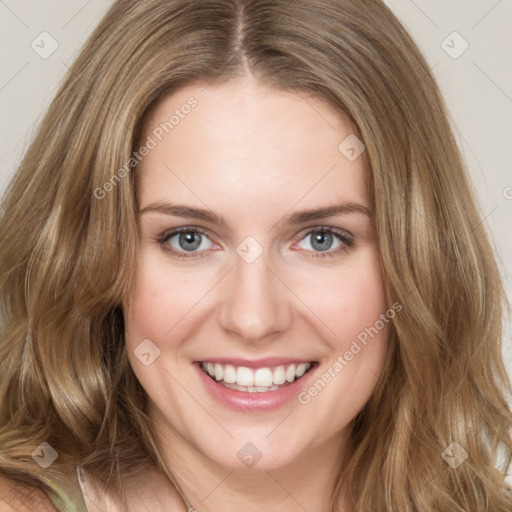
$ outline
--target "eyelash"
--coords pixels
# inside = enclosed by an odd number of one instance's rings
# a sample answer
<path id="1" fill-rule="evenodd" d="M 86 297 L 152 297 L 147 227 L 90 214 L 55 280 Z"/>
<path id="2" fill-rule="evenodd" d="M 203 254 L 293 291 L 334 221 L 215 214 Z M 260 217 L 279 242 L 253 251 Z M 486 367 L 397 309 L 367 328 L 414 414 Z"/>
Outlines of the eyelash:
<path id="1" fill-rule="evenodd" d="M 181 259 L 194 259 L 205 256 L 205 250 L 193 252 L 179 251 L 172 248 L 167 242 L 176 235 L 185 232 L 189 232 L 198 233 L 208 238 L 208 234 L 201 228 L 192 226 L 184 226 L 186 227 L 177 228 L 170 231 L 166 231 L 154 239 L 160 245 L 163 251 L 170 254 L 174 257 Z M 347 232 L 333 228 L 322 226 L 316 226 L 301 234 L 300 242 L 309 235 L 316 233 L 331 233 L 340 240 L 342 244 L 337 249 L 322 251 L 313 251 L 310 257 L 315 258 L 333 257 L 347 251 L 352 248 L 354 244 L 354 240 Z"/>

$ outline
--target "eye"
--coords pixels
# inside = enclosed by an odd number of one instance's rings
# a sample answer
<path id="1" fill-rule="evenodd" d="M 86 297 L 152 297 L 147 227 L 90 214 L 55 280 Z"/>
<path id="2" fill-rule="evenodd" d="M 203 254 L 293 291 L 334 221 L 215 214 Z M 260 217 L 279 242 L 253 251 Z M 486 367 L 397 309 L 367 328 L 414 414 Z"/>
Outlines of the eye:
<path id="1" fill-rule="evenodd" d="M 305 233 L 305 234 L 299 243 L 294 244 L 293 248 L 297 247 L 309 251 L 313 251 L 312 257 L 316 257 L 333 256 L 350 249 L 353 245 L 353 237 L 348 233 L 337 229 L 319 226 Z M 305 242 L 305 246 L 300 244 Z"/>
<path id="2" fill-rule="evenodd" d="M 202 256 L 204 251 L 212 248 L 213 244 L 202 229 L 194 227 L 184 227 L 168 231 L 162 234 L 157 240 L 164 251 L 170 253 L 179 258 L 192 258 Z"/>
<path id="3" fill-rule="evenodd" d="M 220 248 L 219 246 L 213 243 L 207 235 L 201 228 L 191 226 L 187 226 L 167 231 L 161 234 L 156 240 L 160 245 L 164 251 L 177 258 L 192 258 L 203 257 L 208 249 Z M 354 243 L 352 235 L 342 230 L 322 226 L 318 226 L 302 234 L 301 240 L 293 245 L 292 250 L 301 249 L 311 253 L 310 257 L 320 257 L 335 256 L 350 249 Z"/>

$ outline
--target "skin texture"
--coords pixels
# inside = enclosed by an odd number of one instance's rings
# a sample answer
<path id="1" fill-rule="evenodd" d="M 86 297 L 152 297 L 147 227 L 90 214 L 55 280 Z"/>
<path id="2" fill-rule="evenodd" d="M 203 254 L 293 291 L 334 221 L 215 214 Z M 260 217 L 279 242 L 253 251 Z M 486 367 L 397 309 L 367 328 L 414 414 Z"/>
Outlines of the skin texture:
<path id="1" fill-rule="evenodd" d="M 175 489 L 171 486 L 164 475 L 155 470 L 145 469 L 140 477 L 134 476 L 125 481 L 126 493 L 128 506 L 120 499 L 105 491 L 100 482 L 92 481 L 86 474 L 82 484 L 82 491 L 88 512 L 135 512 L 149 510 L 157 512 L 169 510 L 180 512 L 185 509 L 182 501 Z"/>
<path id="2" fill-rule="evenodd" d="M 43 490 L 37 488 L 11 479 L 0 473 L 0 512 L 56 512 L 55 508 Z"/>
<path id="3" fill-rule="evenodd" d="M 191 85 L 163 99 L 149 114 L 142 142 L 193 95 L 199 103 L 144 157 L 137 170 L 137 193 L 140 211 L 155 203 L 179 204 L 208 210 L 225 218 L 227 227 L 202 220 L 176 217 L 154 210 L 140 214 L 141 247 L 135 289 L 124 301 L 127 348 L 133 370 L 150 398 L 149 414 L 154 419 L 161 453 L 191 504 L 200 511 L 229 510 L 327 510 L 349 424 L 369 399 L 384 364 L 388 346 L 388 324 L 305 406 L 295 398 L 277 410 L 262 412 L 238 412 L 219 404 L 206 392 L 192 363 L 216 357 L 255 359 L 286 356 L 319 362 L 314 383 L 347 351 L 358 334 L 376 322 L 387 309 L 372 219 L 361 213 L 346 213 L 292 225 L 285 220 L 289 214 L 347 202 L 369 207 L 362 157 L 350 162 L 337 148 L 354 130 L 332 107 L 320 100 L 262 86 L 247 76 L 218 85 Z M 165 247 L 187 254 L 177 235 L 166 241 L 160 241 L 164 232 L 184 226 L 202 227 L 206 234 L 196 252 L 201 257 L 181 259 L 165 251 Z M 334 235 L 329 251 L 314 250 L 311 229 L 321 227 L 340 230 L 354 242 L 350 248 Z M 264 252 L 249 264 L 235 250 L 248 235 L 255 239 Z M 147 367 L 133 353 L 144 339 L 150 339 L 161 354 Z M 263 455 L 253 468 L 244 467 L 236 453 L 250 441 Z M 329 252 L 333 256 L 313 257 Z"/>

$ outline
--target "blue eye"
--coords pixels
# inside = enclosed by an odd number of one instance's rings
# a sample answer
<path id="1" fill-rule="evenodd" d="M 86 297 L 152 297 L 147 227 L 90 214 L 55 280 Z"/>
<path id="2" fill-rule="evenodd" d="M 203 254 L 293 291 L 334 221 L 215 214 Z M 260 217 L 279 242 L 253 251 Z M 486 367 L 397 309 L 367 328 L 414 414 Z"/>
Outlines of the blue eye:
<path id="1" fill-rule="evenodd" d="M 336 230 L 332 228 L 324 227 L 316 227 L 313 229 L 308 231 L 301 240 L 302 241 L 310 239 L 310 241 L 305 249 L 314 252 L 310 255 L 313 257 L 317 257 L 334 256 L 346 251 L 353 246 L 353 239 L 349 234 L 340 230 Z"/>
<path id="2" fill-rule="evenodd" d="M 158 240 L 164 251 L 168 252 L 180 258 L 185 258 L 203 256 L 204 250 L 211 248 L 206 241 L 209 240 L 205 233 L 201 229 L 193 227 L 183 227 L 163 234 Z"/>
<path id="3" fill-rule="evenodd" d="M 333 244 L 338 244 L 336 247 L 342 243 L 338 240 L 336 240 L 335 236 L 330 232 L 325 230 L 319 231 L 321 230 L 309 233 L 303 240 L 311 239 L 309 246 L 310 245 L 314 251 L 324 251 L 332 249 Z"/>
<path id="4" fill-rule="evenodd" d="M 182 259 L 202 257 L 206 255 L 206 250 L 212 248 L 214 244 L 201 228 L 187 226 L 165 232 L 156 239 L 164 251 L 170 254 L 174 257 Z M 320 226 L 312 229 L 302 234 L 300 241 L 292 245 L 293 249 L 298 246 L 302 249 L 311 254 L 309 256 L 317 258 L 338 255 L 352 247 L 354 242 L 352 236 L 346 231 Z M 300 244 L 309 239 L 307 247 L 300 246 Z"/>

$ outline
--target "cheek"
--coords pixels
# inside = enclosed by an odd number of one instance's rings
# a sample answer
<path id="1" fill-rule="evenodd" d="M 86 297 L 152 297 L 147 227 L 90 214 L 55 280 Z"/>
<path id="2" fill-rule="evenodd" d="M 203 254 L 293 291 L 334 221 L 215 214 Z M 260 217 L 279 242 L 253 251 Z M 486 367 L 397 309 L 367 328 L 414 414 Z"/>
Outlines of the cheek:
<path id="1" fill-rule="evenodd" d="M 317 273 L 314 279 L 308 282 L 315 285 L 308 288 L 302 286 L 302 296 L 315 314 L 328 327 L 328 333 L 326 337 L 333 349 L 337 352 L 345 350 L 346 344 L 350 345 L 351 341 L 367 328 L 374 325 L 388 309 L 377 253 L 373 248 L 358 252 L 357 257 L 335 269 L 329 269 L 323 274 Z"/>
<path id="2" fill-rule="evenodd" d="M 368 247 L 349 263 L 317 271 L 312 276 L 310 268 L 306 274 L 296 274 L 294 288 L 315 318 L 310 318 L 310 322 L 317 323 L 319 318 L 327 329 L 318 324 L 319 333 L 328 340 L 335 352 L 344 351 L 346 346 L 368 327 L 373 326 L 387 309 L 386 301 L 376 252 L 373 247 Z M 182 330 L 188 322 L 186 318 L 197 303 L 213 285 L 218 277 L 213 271 L 194 269 L 193 273 L 174 265 L 168 265 L 162 256 L 149 251 L 142 255 L 135 288 L 125 311 L 127 342 L 133 345 L 147 338 L 169 345 L 176 336 L 165 336 L 172 329 Z M 294 278 L 290 276 L 289 282 L 293 284 Z"/>
<path id="3" fill-rule="evenodd" d="M 315 411 L 311 418 L 320 418 L 325 411 L 340 411 L 338 415 L 327 414 L 323 421 L 327 431 L 337 432 L 341 425 L 346 426 L 362 408 L 373 392 L 379 376 L 384 366 L 389 346 L 389 333 L 392 319 L 396 314 L 395 307 L 388 307 L 376 251 L 360 252 L 356 261 L 331 275 L 331 279 L 323 282 L 326 292 L 318 295 L 316 303 L 318 308 L 315 312 L 329 326 L 330 335 L 324 338 L 329 344 L 330 352 L 314 382 L 298 396 L 299 402 Z"/>
<path id="4" fill-rule="evenodd" d="M 185 317 L 192 303 L 197 300 L 197 296 L 200 291 L 198 284 L 204 279 L 194 275 L 188 274 L 181 269 L 163 264 L 160 257 L 149 254 L 142 254 L 135 287 L 125 308 L 125 320 L 127 336 L 127 342 L 133 344 L 148 337 L 157 343 L 167 337 L 166 335 L 180 319 Z"/>

